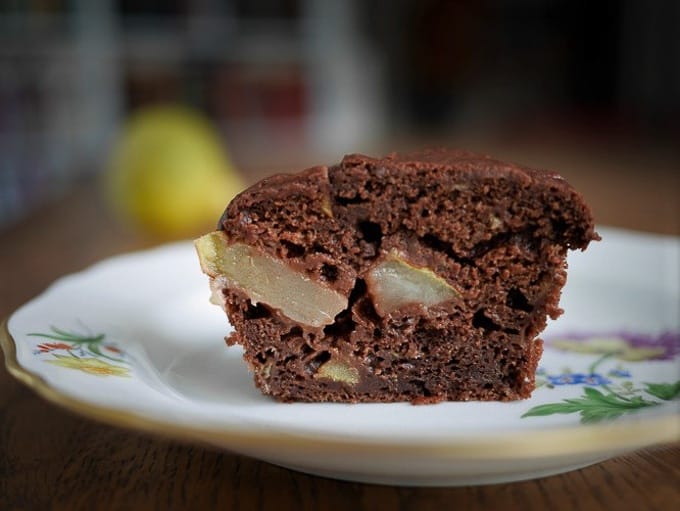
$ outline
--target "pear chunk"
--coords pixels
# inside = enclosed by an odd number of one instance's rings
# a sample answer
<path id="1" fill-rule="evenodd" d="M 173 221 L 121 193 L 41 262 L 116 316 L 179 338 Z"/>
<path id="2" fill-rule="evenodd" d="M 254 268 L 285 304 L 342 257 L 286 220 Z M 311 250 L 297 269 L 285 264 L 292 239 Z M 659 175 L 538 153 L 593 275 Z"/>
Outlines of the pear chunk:
<path id="1" fill-rule="evenodd" d="M 315 378 L 325 378 L 333 381 L 345 383 L 350 385 L 354 385 L 358 383 L 360 378 L 358 369 L 345 362 L 337 360 L 331 359 L 319 367 L 318 371 L 315 376 Z"/>
<path id="2" fill-rule="evenodd" d="M 254 304 L 261 303 L 278 310 L 284 315 L 297 322 L 317 328 L 333 323 L 335 316 L 347 307 L 348 303 L 347 297 L 309 278 L 306 274 L 293 269 L 283 261 L 265 254 L 256 248 L 243 243 L 230 243 L 224 231 L 216 231 L 205 235 L 195 241 L 195 245 L 203 272 L 231 287 L 235 287 L 244 292 Z"/>
<path id="3" fill-rule="evenodd" d="M 451 299 L 460 297 L 460 293 L 446 281 L 427 268 L 414 266 L 408 262 L 396 251 L 391 251 L 381 263 L 379 263 L 368 272 L 366 279 L 367 287 L 375 308 L 379 315 L 384 316 L 408 304 L 420 304 L 426 307 L 434 305 Z"/>

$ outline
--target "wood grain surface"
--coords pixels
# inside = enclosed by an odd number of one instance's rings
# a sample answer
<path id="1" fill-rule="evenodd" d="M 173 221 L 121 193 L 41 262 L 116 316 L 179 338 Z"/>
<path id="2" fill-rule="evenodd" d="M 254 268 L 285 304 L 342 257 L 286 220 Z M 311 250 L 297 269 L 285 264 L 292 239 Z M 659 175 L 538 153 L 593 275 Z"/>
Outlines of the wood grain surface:
<path id="1" fill-rule="evenodd" d="M 374 510 L 511 509 L 534 510 L 676 510 L 680 502 L 680 444 L 662 446 L 613 459 L 578 471 L 520 483 L 454 488 L 406 488 L 343 482 L 298 473 L 249 458 L 111 427 L 71 414 L 43 401 L 7 373 L 3 365 L 0 371 L 0 510 L 89 510 L 112 509 L 174 510 L 179 509 Z M 102 258 L 154 244 L 124 230 L 111 220 L 93 185 L 87 183 L 0 235 L 0 317 L 4 318 L 17 307 L 37 294 L 57 277 L 78 270 Z M 583 191 L 599 218 L 612 225 L 678 234 L 677 175 L 667 171 L 654 175 L 629 173 L 613 187 L 607 182 L 607 174 L 585 173 L 567 176 Z"/>

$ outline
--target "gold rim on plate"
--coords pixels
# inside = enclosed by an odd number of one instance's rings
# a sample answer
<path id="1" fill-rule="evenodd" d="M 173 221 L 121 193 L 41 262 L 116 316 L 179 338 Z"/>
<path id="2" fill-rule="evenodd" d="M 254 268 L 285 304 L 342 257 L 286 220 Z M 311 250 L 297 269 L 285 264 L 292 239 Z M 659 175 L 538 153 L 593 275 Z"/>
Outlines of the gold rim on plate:
<path id="1" fill-rule="evenodd" d="M 91 404 L 63 393 L 51 386 L 40 375 L 25 368 L 18 362 L 16 343 L 9 330 L 7 317 L 0 328 L 0 344 L 5 354 L 5 364 L 9 373 L 44 399 L 65 409 L 90 419 L 116 426 L 181 440 L 224 447 L 236 451 L 249 447 L 303 450 L 308 451 L 328 449 L 344 452 L 354 449 L 379 453 L 386 453 L 397 450 L 401 454 L 413 453 L 439 459 L 489 460 L 568 456 L 585 454 L 602 455 L 621 453 L 660 444 L 680 441 L 680 414 L 648 418 L 643 421 L 575 426 L 507 433 L 497 437 L 472 437 L 445 439 L 434 439 L 408 444 L 396 439 L 384 438 L 380 440 L 317 435 L 301 432 L 253 431 L 243 428 L 217 428 L 172 424 L 159 419 L 113 408 Z"/>

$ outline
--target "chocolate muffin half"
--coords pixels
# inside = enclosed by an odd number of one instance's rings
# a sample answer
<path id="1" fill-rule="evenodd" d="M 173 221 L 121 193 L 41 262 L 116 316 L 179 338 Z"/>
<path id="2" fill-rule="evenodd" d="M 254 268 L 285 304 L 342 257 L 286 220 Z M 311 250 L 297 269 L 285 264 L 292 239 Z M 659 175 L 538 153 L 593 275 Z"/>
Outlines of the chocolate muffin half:
<path id="1" fill-rule="evenodd" d="M 223 307 L 235 329 L 226 343 L 242 345 L 257 387 L 280 401 L 340 401 L 344 402 L 474 400 L 511 400 L 529 397 L 534 387 L 534 375 L 543 347 L 538 337 L 548 319 L 560 316 L 559 296 L 566 279 L 566 250 L 585 248 L 596 236 L 590 211 L 580 196 L 558 175 L 530 169 L 465 152 L 440 150 L 406 155 L 393 154 L 383 158 L 349 155 L 337 166 L 312 168 L 298 174 L 273 176 L 244 191 L 228 205 L 217 230 L 195 241 L 203 270 L 210 278 L 214 301 Z"/>

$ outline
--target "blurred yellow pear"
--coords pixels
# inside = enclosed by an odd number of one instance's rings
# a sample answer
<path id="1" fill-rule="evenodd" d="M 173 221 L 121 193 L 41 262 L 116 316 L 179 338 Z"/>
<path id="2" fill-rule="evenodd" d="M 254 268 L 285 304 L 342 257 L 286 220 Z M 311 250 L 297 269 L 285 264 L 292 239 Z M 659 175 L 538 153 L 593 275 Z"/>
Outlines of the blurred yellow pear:
<path id="1" fill-rule="evenodd" d="M 189 109 L 176 106 L 159 106 L 145 109 L 134 115 L 126 125 L 114 150 L 107 181 L 108 193 L 116 210 L 147 233 L 161 239 L 175 239 L 194 236 L 213 229 L 226 205 L 243 187 L 242 180 L 231 164 L 215 130 L 203 116 Z"/>

